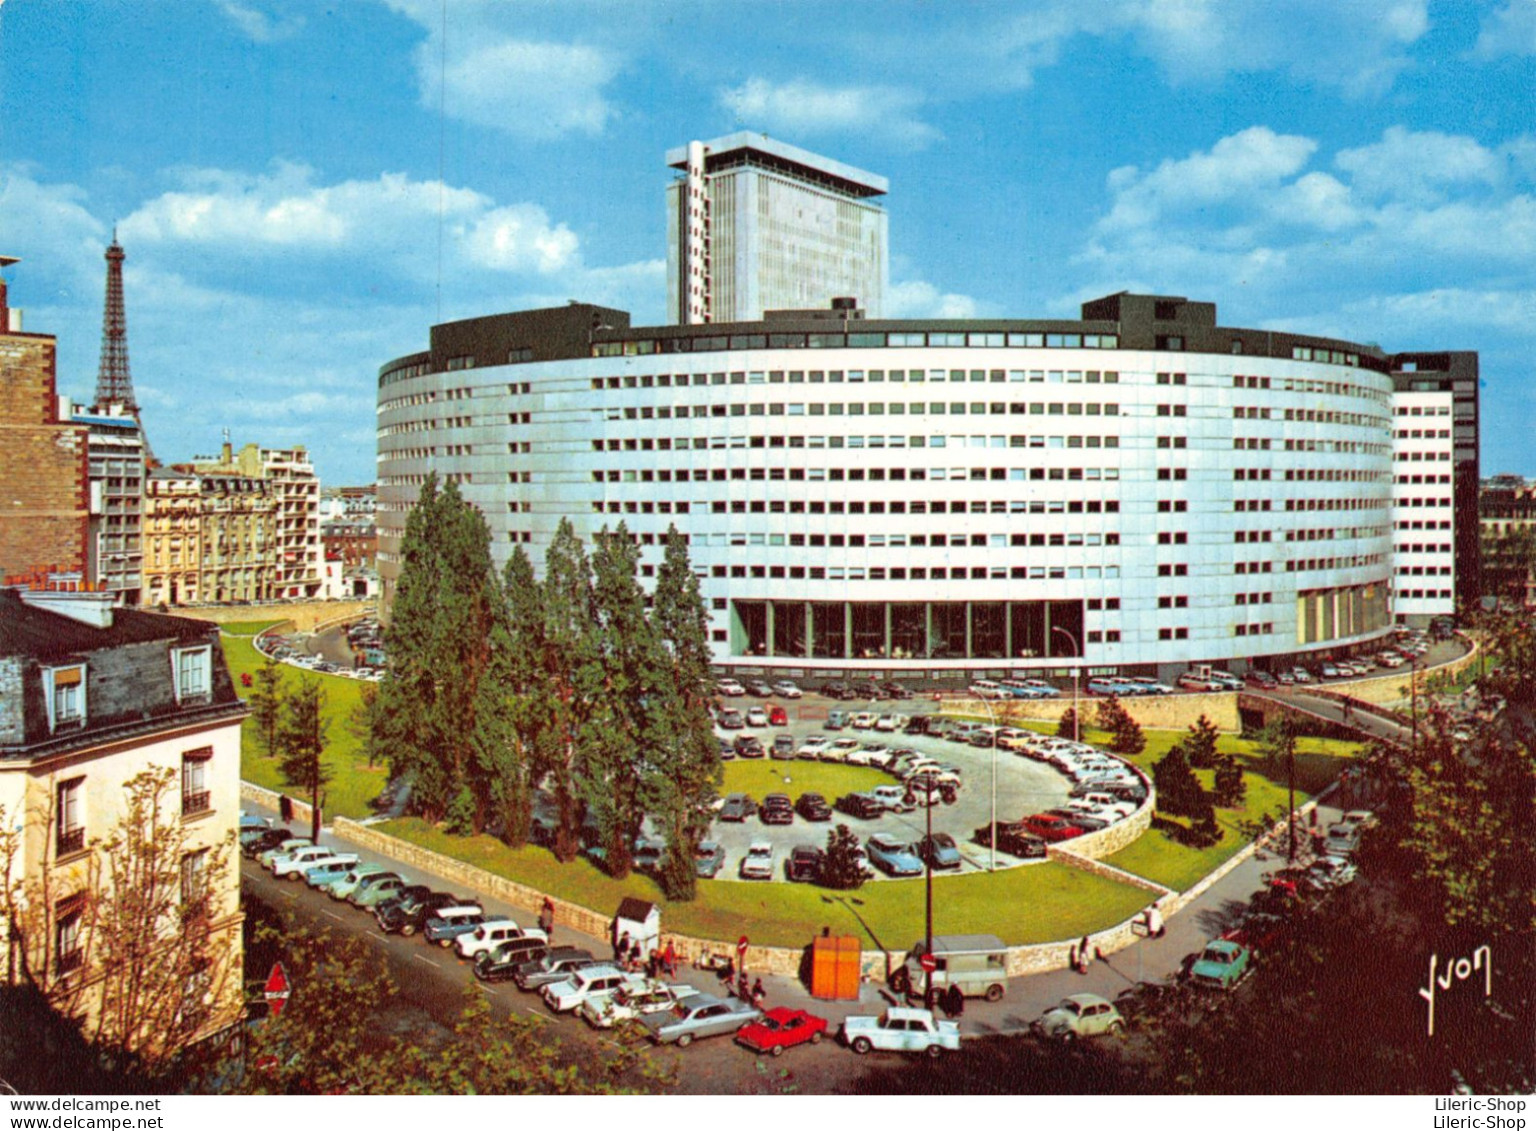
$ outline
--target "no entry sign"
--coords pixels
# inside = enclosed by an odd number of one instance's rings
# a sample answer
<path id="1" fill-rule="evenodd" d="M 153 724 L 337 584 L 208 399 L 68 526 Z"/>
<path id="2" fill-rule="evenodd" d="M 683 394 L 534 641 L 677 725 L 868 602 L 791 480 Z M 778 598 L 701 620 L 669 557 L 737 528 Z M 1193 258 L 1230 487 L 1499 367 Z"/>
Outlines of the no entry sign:
<path id="1" fill-rule="evenodd" d="M 282 966 L 280 962 L 274 964 L 264 988 L 264 995 L 269 1007 L 270 1016 L 275 1018 L 280 1015 L 290 995 L 290 984 Z"/>

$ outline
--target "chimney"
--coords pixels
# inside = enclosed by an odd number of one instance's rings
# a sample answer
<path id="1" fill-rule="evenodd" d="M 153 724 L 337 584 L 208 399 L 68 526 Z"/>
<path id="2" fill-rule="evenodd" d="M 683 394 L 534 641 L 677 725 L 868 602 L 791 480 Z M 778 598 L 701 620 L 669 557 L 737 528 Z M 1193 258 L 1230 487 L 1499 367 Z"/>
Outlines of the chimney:
<path id="1" fill-rule="evenodd" d="M 4 277 L 0 274 L 0 333 L 20 331 L 21 325 L 21 310 L 16 310 L 13 315 L 8 305 L 7 292 L 7 286 Z M 0 270 L 19 262 L 18 258 L 4 255 L 0 255 Z"/>

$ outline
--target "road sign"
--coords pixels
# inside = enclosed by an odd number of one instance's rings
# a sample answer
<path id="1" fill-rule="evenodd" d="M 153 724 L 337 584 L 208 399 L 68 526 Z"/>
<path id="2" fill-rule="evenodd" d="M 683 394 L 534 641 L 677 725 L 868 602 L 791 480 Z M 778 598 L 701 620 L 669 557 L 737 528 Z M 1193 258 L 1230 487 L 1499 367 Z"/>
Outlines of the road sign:
<path id="1" fill-rule="evenodd" d="M 920 964 L 923 970 L 928 973 L 935 972 L 937 964 L 935 957 L 929 953 L 924 953 L 919 957 Z"/>
<path id="2" fill-rule="evenodd" d="M 275 1018 L 280 1015 L 290 995 L 290 984 L 282 966 L 280 962 L 274 964 L 264 988 L 264 995 L 269 1007 L 270 1016 Z"/>
<path id="3" fill-rule="evenodd" d="M 743 958 L 748 947 L 749 941 L 747 936 L 743 935 L 739 939 L 736 947 L 738 959 Z"/>

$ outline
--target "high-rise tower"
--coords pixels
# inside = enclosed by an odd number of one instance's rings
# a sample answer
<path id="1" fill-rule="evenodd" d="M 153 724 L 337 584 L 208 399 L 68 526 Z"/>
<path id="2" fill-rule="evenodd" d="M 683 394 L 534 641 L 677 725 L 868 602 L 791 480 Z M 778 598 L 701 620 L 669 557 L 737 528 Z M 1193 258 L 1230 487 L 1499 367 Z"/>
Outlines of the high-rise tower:
<path id="1" fill-rule="evenodd" d="M 888 276 L 887 214 L 871 200 L 888 192 L 887 179 L 759 134 L 743 132 L 667 151 L 667 165 L 681 172 L 668 187 L 668 320 L 686 324 L 758 320 L 766 310 L 824 308 L 832 298 L 851 297 L 873 319 L 882 315 Z"/>
<path id="2" fill-rule="evenodd" d="M 138 418 L 138 406 L 133 392 L 129 366 L 122 278 L 122 266 L 125 256 L 114 229 L 114 240 L 105 253 L 107 273 L 102 342 L 94 408 L 101 412 L 115 405 Z"/>

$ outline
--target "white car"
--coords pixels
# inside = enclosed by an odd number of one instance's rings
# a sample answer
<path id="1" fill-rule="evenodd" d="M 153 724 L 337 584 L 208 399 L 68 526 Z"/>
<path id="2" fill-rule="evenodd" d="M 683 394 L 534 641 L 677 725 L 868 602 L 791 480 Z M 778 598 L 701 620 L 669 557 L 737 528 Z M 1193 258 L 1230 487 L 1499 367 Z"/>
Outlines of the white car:
<path id="1" fill-rule="evenodd" d="M 299 848 L 288 854 L 274 858 L 270 866 L 274 875 L 280 878 L 287 877 L 302 878 L 305 870 L 309 867 L 336 854 L 332 848 L 324 846 L 309 846 Z"/>
<path id="2" fill-rule="evenodd" d="M 805 740 L 797 750 L 798 755 L 808 757 L 818 757 L 831 746 L 831 741 L 824 735 L 812 735 Z"/>
<path id="3" fill-rule="evenodd" d="M 765 727 L 769 725 L 767 713 L 762 706 L 752 706 L 746 713 L 745 719 L 747 728 Z"/>
<path id="4" fill-rule="evenodd" d="M 821 760 L 832 761 L 847 761 L 851 755 L 860 750 L 862 744 L 855 738 L 843 738 L 835 741 L 819 755 Z"/>
<path id="5" fill-rule="evenodd" d="M 919 1052 L 935 1057 L 960 1048 L 959 1028 L 957 1022 L 936 1019 L 930 1010 L 892 1007 L 877 1017 L 851 1015 L 843 1021 L 841 1038 L 855 1053 L 864 1054 L 873 1050 Z"/>
<path id="6" fill-rule="evenodd" d="M 545 985 L 541 990 L 541 995 L 550 1010 L 557 1013 L 571 1012 L 586 1002 L 604 998 L 620 989 L 644 987 L 646 976 L 636 973 L 628 973 L 611 964 L 598 964 L 574 971 L 567 979 Z"/>
<path id="7" fill-rule="evenodd" d="M 802 689 L 792 681 L 784 680 L 773 683 L 772 688 L 776 695 L 790 699 L 797 699 L 802 697 L 803 693 Z"/>
<path id="8" fill-rule="evenodd" d="M 454 943 L 458 956 L 463 959 L 472 960 L 482 953 L 493 949 L 502 942 L 530 937 L 548 941 L 546 933 L 536 928 L 522 928 L 511 918 L 498 918 L 488 920 L 470 932 L 459 936 Z"/>
<path id="9" fill-rule="evenodd" d="M 749 847 L 747 853 L 740 862 L 738 872 L 740 879 L 771 880 L 774 874 L 774 865 L 773 860 L 774 852 L 772 844 L 767 842 L 753 842 Z"/>
<path id="10" fill-rule="evenodd" d="M 739 681 L 732 679 L 721 679 L 716 682 L 716 693 L 723 696 L 742 696 L 746 693 L 743 686 Z"/>
<path id="11" fill-rule="evenodd" d="M 855 729 L 871 729 L 875 727 L 879 717 L 875 712 L 860 712 L 851 716 L 850 725 Z"/>
<path id="12" fill-rule="evenodd" d="M 595 1029 L 611 1028 L 624 1021 L 637 1019 L 642 1015 L 670 1010 L 685 998 L 699 993 L 697 989 L 685 983 L 668 984 L 657 981 L 648 981 L 642 986 L 622 987 L 609 994 L 585 1000 L 576 1009 L 577 1014 Z"/>
<path id="13" fill-rule="evenodd" d="M 894 714 L 880 715 L 876 723 L 875 729 L 884 732 L 895 732 L 901 730 L 904 726 L 901 716 Z"/>

